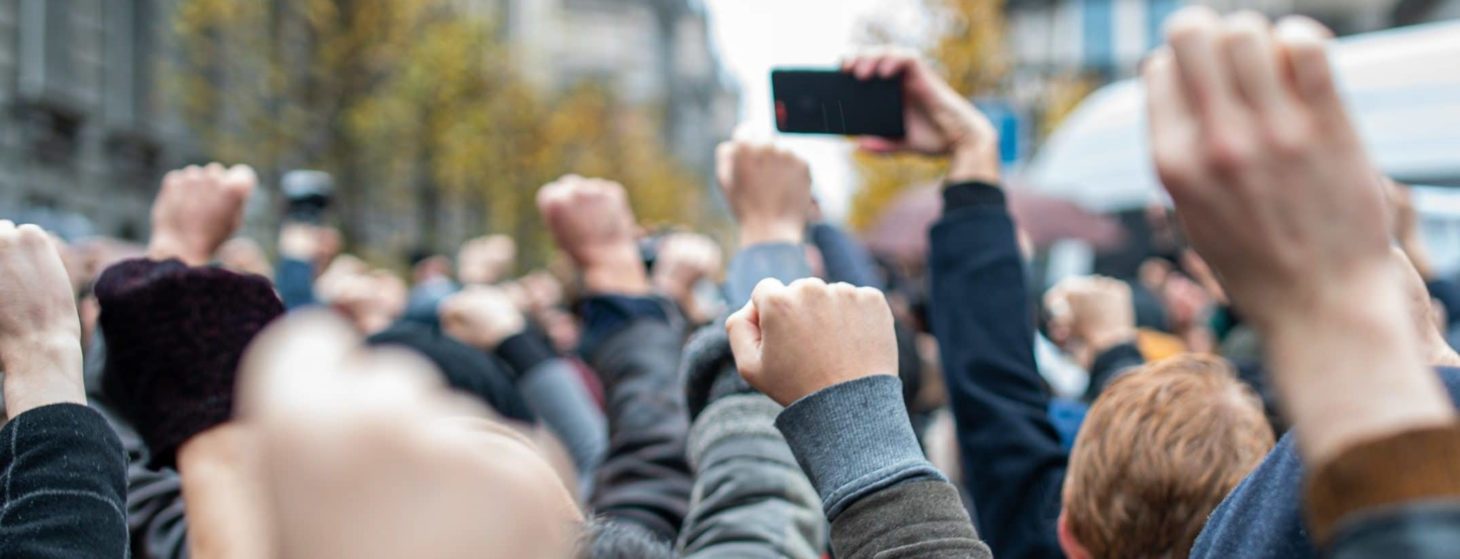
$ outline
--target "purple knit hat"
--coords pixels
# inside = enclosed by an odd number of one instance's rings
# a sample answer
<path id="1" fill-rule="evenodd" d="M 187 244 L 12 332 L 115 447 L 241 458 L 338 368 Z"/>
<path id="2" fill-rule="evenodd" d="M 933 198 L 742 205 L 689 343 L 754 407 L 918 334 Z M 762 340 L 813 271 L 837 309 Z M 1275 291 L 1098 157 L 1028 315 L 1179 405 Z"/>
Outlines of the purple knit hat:
<path id="1" fill-rule="evenodd" d="M 120 262 L 104 271 L 93 289 L 102 307 L 99 321 L 107 349 L 102 385 L 104 394 L 131 422 L 151 451 L 150 467 L 175 467 L 175 452 L 186 439 L 228 420 L 232 414 L 237 371 L 244 349 L 265 326 L 285 311 L 269 280 L 260 276 L 240 274 L 214 267 L 190 267 L 177 260 L 157 261 L 137 259 Z"/>

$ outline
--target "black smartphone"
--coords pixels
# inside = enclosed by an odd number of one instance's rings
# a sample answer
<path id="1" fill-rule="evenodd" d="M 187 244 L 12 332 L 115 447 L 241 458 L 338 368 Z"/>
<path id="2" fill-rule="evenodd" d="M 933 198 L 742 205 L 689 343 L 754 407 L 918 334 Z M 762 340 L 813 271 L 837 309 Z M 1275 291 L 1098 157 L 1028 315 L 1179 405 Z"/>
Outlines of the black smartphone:
<path id="1" fill-rule="evenodd" d="M 778 131 L 789 133 L 858 135 L 900 138 L 905 135 L 903 90 L 900 76 L 862 81 L 850 74 L 837 70 L 776 69 L 772 71 L 771 78 Z"/>

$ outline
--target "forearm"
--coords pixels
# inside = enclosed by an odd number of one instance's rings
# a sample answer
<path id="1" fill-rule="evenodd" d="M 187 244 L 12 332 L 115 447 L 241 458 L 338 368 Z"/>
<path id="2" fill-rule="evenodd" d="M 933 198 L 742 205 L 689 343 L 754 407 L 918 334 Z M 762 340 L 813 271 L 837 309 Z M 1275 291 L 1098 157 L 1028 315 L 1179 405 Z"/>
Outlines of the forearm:
<path id="1" fill-rule="evenodd" d="M 825 268 L 828 282 L 843 282 L 856 286 L 884 289 L 883 280 L 878 276 L 876 265 L 868 251 L 857 240 L 835 226 L 823 222 L 810 226 L 810 239 L 821 253 Z"/>
<path id="2" fill-rule="evenodd" d="M 249 463 L 257 456 L 252 450 L 249 431 L 237 424 L 224 424 L 194 436 L 181 446 L 178 452 L 178 464 L 189 529 L 188 545 L 191 556 L 201 558 L 248 558 L 269 556 L 272 546 L 266 518 L 265 487 Z"/>
<path id="3" fill-rule="evenodd" d="M 878 375 L 834 385 L 797 401 L 778 416 L 776 424 L 821 497 L 826 517 L 832 524 L 833 550 L 843 557 L 925 556 L 930 549 L 912 543 L 940 541 L 946 550 L 961 549 L 970 553 L 934 556 L 957 557 L 988 556 L 952 486 L 923 456 L 902 403 L 900 382 L 893 376 Z"/>
<path id="4" fill-rule="evenodd" d="M 729 307 L 736 310 L 747 303 L 756 285 L 763 279 L 774 278 L 788 284 L 797 279 L 811 277 L 811 269 L 806 259 L 805 248 L 798 243 L 779 242 L 762 244 L 745 247 L 734 256 L 728 269 L 725 286 Z"/>
<path id="5" fill-rule="evenodd" d="M 827 532 L 820 500 L 773 422 L 782 408 L 761 394 L 739 394 L 715 400 L 695 421 L 690 432 L 689 455 L 695 470 L 693 506 L 686 518 L 679 543 L 682 558 L 731 557 L 818 558 L 826 547 Z"/>
<path id="6" fill-rule="evenodd" d="M 1439 380 L 1425 363 L 1407 302 L 1391 266 L 1377 266 L 1370 272 L 1312 290 L 1307 300 L 1293 302 L 1294 307 L 1272 315 L 1278 318 L 1258 326 L 1265 340 L 1270 370 L 1286 411 L 1298 434 L 1301 450 L 1308 464 L 1323 464 L 1351 444 L 1417 428 L 1448 424 L 1456 416 Z"/>
<path id="7" fill-rule="evenodd" d="M 999 555 L 1054 558 L 1060 554 L 1054 526 L 1067 457 L 1047 413 L 1049 399 L 1033 357 L 1033 328 L 1022 264 L 1013 226 L 1000 191 L 988 185 L 953 185 L 944 193 L 947 212 L 931 233 L 932 330 L 939 341 L 944 374 L 957 427 L 967 481 L 991 548 Z"/>
<path id="8" fill-rule="evenodd" d="M 634 317 L 621 327 L 616 327 L 588 357 L 603 381 L 607 396 L 609 443 L 608 453 L 597 473 L 591 507 L 596 513 L 637 523 L 671 541 L 675 538 L 688 507 L 691 477 L 685 455 L 685 445 L 688 423 L 676 376 L 680 350 L 680 336 L 660 317 Z M 590 319 L 589 329 L 602 328 Z"/>
<path id="9" fill-rule="evenodd" d="M 591 494 L 591 478 L 607 452 L 607 426 L 593 399 L 577 376 L 570 363 L 556 356 L 544 340 L 538 339 L 534 333 L 526 332 L 505 339 L 495 352 L 517 372 L 517 384 L 526 402 L 562 443 L 571 457 L 579 474 L 582 494 Z"/>
<path id="10" fill-rule="evenodd" d="M 6 373 L 3 381 L 6 414 L 13 417 L 44 406 L 61 403 L 86 405 L 85 389 L 82 374 L 82 351 L 77 337 L 73 335 L 42 335 L 29 339 L 7 340 L 3 354 L 9 356 L 6 363 L 0 366 Z"/>

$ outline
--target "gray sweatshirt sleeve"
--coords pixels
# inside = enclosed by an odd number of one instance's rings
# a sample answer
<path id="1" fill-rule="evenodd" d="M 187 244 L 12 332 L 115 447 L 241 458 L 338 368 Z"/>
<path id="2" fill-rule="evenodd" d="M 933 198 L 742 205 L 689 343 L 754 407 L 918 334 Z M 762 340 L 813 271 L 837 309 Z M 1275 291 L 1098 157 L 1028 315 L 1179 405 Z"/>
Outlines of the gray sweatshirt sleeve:
<path id="1" fill-rule="evenodd" d="M 696 418 L 689 435 L 689 456 L 696 475 L 690 508 L 679 538 L 680 556 L 687 559 L 730 558 L 772 558 L 817 559 L 826 548 L 827 529 L 817 493 L 798 466 L 782 435 L 773 426 L 781 407 L 761 394 L 742 394 L 723 397 L 712 403 Z"/>
<path id="2" fill-rule="evenodd" d="M 608 447 L 606 422 L 588 391 L 578 379 L 571 363 L 560 357 L 541 362 L 523 375 L 517 386 L 529 406 L 565 446 L 577 469 L 581 495 L 591 495 L 594 476 L 606 453 Z"/>
<path id="3" fill-rule="evenodd" d="M 731 309 L 737 309 L 747 303 L 757 283 L 766 278 L 776 278 L 785 283 L 811 276 L 811 270 L 806 260 L 805 248 L 802 244 L 782 243 L 765 243 L 751 246 L 743 249 L 735 255 L 728 268 L 725 286 L 727 301 Z"/>
<path id="4" fill-rule="evenodd" d="M 832 548 L 838 558 L 989 558 L 992 554 L 978 536 L 954 488 L 923 456 L 902 403 L 901 382 L 894 376 L 878 375 L 838 384 L 796 401 L 778 416 L 776 424 L 821 497 L 827 518 L 831 521 Z"/>

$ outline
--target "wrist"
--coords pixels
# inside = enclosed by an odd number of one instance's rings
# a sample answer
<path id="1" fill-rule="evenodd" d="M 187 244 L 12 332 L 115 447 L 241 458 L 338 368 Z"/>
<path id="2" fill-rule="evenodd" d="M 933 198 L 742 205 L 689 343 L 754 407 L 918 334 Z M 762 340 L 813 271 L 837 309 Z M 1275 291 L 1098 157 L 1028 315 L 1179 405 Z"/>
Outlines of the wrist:
<path id="1" fill-rule="evenodd" d="M 800 244 L 804 241 L 805 231 L 805 224 L 801 222 L 758 222 L 747 220 L 742 223 L 740 230 L 740 244 L 741 248 L 762 244 L 779 243 Z"/>
<path id="2" fill-rule="evenodd" d="M 974 138 L 957 141 L 950 147 L 946 182 L 951 183 L 977 181 L 997 185 L 1000 181 L 1001 162 L 996 138 Z"/>
<path id="3" fill-rule="evenodd" d="M 7 414 L 12 417 L 29 410 L 47 405 L 61 403 L 87 404 L 82 375 L 82 356 L 77 336 L 53 335 L 26 340 L 21 343 L 9 344 L 4 349 L 4 396 Z"/>
<path id="4" fill-rule="evenodd" d="M 589 293 L 603 294 L 644 295 L 650 293 L 651 288 L 646 271 L 636 249 L 630 245 L 617 250 L 612 250 L 591 262 L 584 262 L 583 273 L 584 286 Z"/>
<path id="5" fill-rule="evenodd" d="M 1259 324 L 1276 387 L 1292 422 L 1297 426 L 1301 449 L 1311 464 L 1322 463 L 1358 441 L 1453 420 L 1455 412 L 1438 378 L 1423 361 L 1422 352 L 1408 309 L 1409 304 L 1397 280 L 1360 290 L 1360 284 L 1352 285 L 1343 304 L 1334 301 L 1339 293 L 1323 295 L 1324 304 L 1308 306 L 1304 315 Z"/>
<path id="6" fill-rule="evenodd" d="M 1135 326 L 1122 326 L 1091 333 L 1084 338 L 1092 353 L 1092 358 L 1101 354 L 1117 346 L 1124 344 L 1135 343 L 1137 336 L 1137 332 Z"/>
<path id="7" fill-rule="evenodd" d="M 155 233 L 149 243 L 147 253 L 148 258 L 155 261 L 162 261 L 175 258 L 190 266 L 198 266 L 205 265 L 211 260 L 212 252 L 192 245 L 165 233 Z"/>

